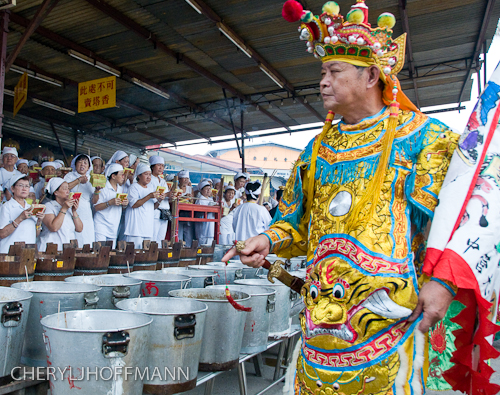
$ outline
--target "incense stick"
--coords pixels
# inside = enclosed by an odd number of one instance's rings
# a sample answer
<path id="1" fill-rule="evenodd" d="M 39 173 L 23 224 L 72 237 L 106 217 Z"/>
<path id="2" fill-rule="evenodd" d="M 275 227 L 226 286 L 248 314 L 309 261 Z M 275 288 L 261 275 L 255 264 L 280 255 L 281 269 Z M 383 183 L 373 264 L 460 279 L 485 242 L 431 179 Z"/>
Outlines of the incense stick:
<path id="1" fill-rule="evenodd" d="M 25 268 L 25 270 L 27 283 L 29 283 L 29 279 L 28 272 L 26 265 L 24 266 Z"/>
<path id="2" fill-rule="evenodd" d="M 131 273 L 130 270 L 129 262 L 127 260 L 127 265 L 129 275 Z"/>

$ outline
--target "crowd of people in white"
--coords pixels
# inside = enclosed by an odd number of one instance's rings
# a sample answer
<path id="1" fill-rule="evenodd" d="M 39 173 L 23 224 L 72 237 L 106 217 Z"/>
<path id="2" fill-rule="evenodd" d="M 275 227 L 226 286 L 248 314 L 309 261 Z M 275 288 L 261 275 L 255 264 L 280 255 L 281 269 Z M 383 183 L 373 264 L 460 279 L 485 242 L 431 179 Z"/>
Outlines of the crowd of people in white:
<path id="1" fill-rule="evenodd" d="M 18 158 L 17 148 L 5 147 L 2 152 L 2 166 L 0 170 L 0 183 L 3 193 L 0 209 L 0 253 L 8 253 L 10 245 L 19 242 L 37 245 L 39 251 L 45 251 L 47 243 L 55 243 L 61 251 L 62 245 L 76 239 L 80 247 L 98 241 L 112 241 L 114 249 L 117 240 L 133 242 L 136 248 L 142 248 L 143 240 L 151 240 L 160 243 L 165 239 L 173 218 L 169 208 L 173 199 L 200 205 L 223 205 L 223 215 L 220 221 L 220 244 L 232 244 L 234 240 L 244 240 L 260 233 L 269 227 L 277 202 L 256 204 L 261 193 L 260 181 L 251 182 L 248 174 L 239 172 L 231 182 L 221 185 L 221 179 L 204 179 L 197 185 L 191 185 L 188 170 L 178 172 L 178 186 L 174 191 L 171 184 L 174 174 L 164 175 L 165 159 L 158 155 L 149 157 L 149 164 L 140 163 L 138 156 L 121 151 L 116 151 L 106 164 L 101 157 L 80 154 L 75 156 L 71 163 L 71 171 L 63 175 L 64 162 L 59 160 L 40 163 Z M 201 222 L 179 221 L 178 230 L 179 239 L 189 248 L 194 238 L 202 245 L 211 244 L 214 238 L 214 222 Z M 90 179 L 101 173 L 105 178 L 101 186 L 94 186 Z M 29 172 L 41 167 L 38 182 L 33 185 Z M 223 188 L 222 202 L 218 202 L 219 196 L 215 191 Z M 179 217 L 189 217 L 190 213 L 180 210 Z M 215 218 L 213 213 L 208 213 L 208 218 Z"/>

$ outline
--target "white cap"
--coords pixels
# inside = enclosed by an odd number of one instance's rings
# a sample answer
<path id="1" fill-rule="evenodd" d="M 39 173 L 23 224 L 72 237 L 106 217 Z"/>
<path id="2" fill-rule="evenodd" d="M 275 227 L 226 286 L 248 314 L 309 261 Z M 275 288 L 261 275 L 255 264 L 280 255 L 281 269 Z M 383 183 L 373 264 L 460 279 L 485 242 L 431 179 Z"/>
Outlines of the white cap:
<path id="1" fill-rule="evenodd" d="M 43 169 L 48 166 L 54 167 L 56 170 L 58 167 L 56 162 L 43 162 L 41 166 L 42 168 Z"/>
<path id="2" fill-rule="evenodd" d="M 20 159 L 16 162 L 16 166 L 20 166 L 19 165 L 24 163 L 25 164 L 29 166 L 29 164 L 28 160 L 24 159 Z"/>
<path id="3" fill-rule="evenodd" d="M 107 178 L 108 178 L 114 173 L 121 171 L 123 171 L 123 166 L 117 163 L 113 163 L 109 165 L 105 172 L 106 179 Z"/>
<path id="4" fill-rule="evenodd" d="M 232 190 L 236 191 L 235 187 L 230 185 L 225 187 L 225 192 L 230 191 L 228 190 Z"/>
<path id="5" fill-rule="evenodd" d="M 242 177 L 246 179 L 248 179 L 248 178 L 247 174 L 242 172 L 238 172 L 234 177 L 234 181 L 235 181 L 240 178 Z"/>
<path id="6" fill-rule="evenodd" d="M 12 190 L 12 186 L 19 180 L 27 177 L 27 175 L 22 173 L 18 173 L 20 174 L 14 174 L 7 182 L 5 186 L 4 184 L 4 189 L 8 189 Z"/>
<path id="7" fill-rule="evenodd" d="M 114 163 L 123 159 L 129 155 L 126 152 L 122 151 L 118 150 L 120 151 L 117 151 L 113 154 L 108 163 L 110 162 Z"/>
<path id="8" fill-rule="evenodd" d="M 29 193 L 35 193 L 35 190 L 33 186 L 30 186 Z"/>
<path id="9" fill-rule="evenodd" d="M 34 160 L 32 160 L 28 162 L 29 167 L 31 167 L 39 164 L 38 163 L 38 162 Z"/>
<path id="10" fill-rule="evenodd" d="M 264 202 L 263 205 L 264 206 L 270 206 L 268 207 L 272 208 L 271 205 L 272 204 L 268 202 Z"/>
<path id="11" fill-rule="evenodd" d="M 221 182 L 221 179 L 219 178 L 216 178 L 212 179 L 212 181 L 213 185 L 217 185 L 216 184 Z"/>
<path id="12" fill-rule="evenodd" d="M 49 194 L 53 194 L 65 181 L 62 178 L 58 177 L 54 177 L 49 180 L 45 189 Z"/>
<path id="13" fill-rule="evenodd" d="M 257 200 L 259 195 L 261 194 L 262 188 L 261 184 L 259 180 L 256 181 L 248 183 L 245 188 L 245 193 L 251 195 L 253 199 Z"/>
<path id="14" fill-rule="evenodd" d="M 147 165 L 143 163 L 140 163 L 137 168 L 135 175 L 138 176 L 145 172 L 150 171 L 151 171 L 150 166 Z"/>
<path id="15" fill-rule="evenodd" d="M 189 171 L 187 170 L 180 170 L 178 174 L 178 178 L 189 178 Z"/>
<path id="16" fill-rule="evenodd" d="M 167 174 L 166 177 L 166 181 L 172 181 L 174 179 L 175 175 L 173 174 Z"/>
<path id="17" fill-rule="evenodd" d="M 130 154 L 129 157 L 129 166 L 130 166 L 134 165 L 138 158 L 135 154 Z"/>
<path id="18" fill-rule="evenodd" d="M 149 162 L 151 166 L 158 164 L 163 164 L 165 163 L 165 159 L 161 156 L 157 155 L 156 156 L 152 156 L 149 158 Z"/>
<path id="19" fill-rule="evenodd" d="M 62 165 L 58 162 L 54 161 L 53 164 L 54 162 L 54 166 L 56 170 L 64 166 Z"/>
<path id="20" fill-rule="evenodd" d="M 209 181 L 207 180 L 205 180 L 201 182 L 198 185 L 198 190 L 201 191 L 204 187 L 209 186 L 211 185 Z"/>
<path id="21" fill-rule="evenodd" d="M 2 156 L 6 154 L 13 154 L 17 157 L 18 157 L 18 153 L 16 148 L 14 147 L 4 147 L 2 152 Z"/>
<path id="22" fill-rule="evenodd" d="M 58 163 L 62 166 L 60 167 L 63 167 L 65 166 L 65 162 L 64 161 L 60 159 L 56 159 L 55 161 L 54 159 L 54 162 Z"/>
<path id="23" fill-rule="evenodd" d="M 103 159 L 99 156 L 94 156 L 92 158 L 91 156 L 91 161 L 92 163 L 95 159 L 99 159 L 104 162 Z"/>
<path id="24" fill-rule="evenodd" d="M 210 183 L 211 184 L 212 184 L 212 180 L 209 178 L 204 178 L 200 181 L 202 182 L 206 181 Z"/>

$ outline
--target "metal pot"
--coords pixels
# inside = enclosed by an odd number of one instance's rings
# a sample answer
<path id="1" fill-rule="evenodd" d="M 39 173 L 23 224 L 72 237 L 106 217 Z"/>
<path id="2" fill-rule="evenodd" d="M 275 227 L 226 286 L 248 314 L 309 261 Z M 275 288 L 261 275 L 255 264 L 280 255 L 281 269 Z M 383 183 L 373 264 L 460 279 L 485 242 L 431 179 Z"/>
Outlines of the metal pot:
<path id="1" fill-rule="evenodd" d="M 199 289 L 194 288 L 190 289 L 170 291 L 170 295 L 175 297 L 196 299 L 207 304 L 208 308 L 205 326 L 204 338 L 200 357 L 199 370 L 204 371 L 220 371 L 233 369 L 238 365 L 240 352 L 247 313 L 235 309 L 227 300 L 224 290 L 207 288 Z M 233 299 L 243 306 L 248 307 L 250 299 L 250 295 L 237 291 L 232 293 Z"/>
<path id="2" fill-rule="evenodd" d="M 60 312 L 79 309 L 96 309 L 100 287 L 92 284 L 84 284 L 61 282 L 41 281 L 26 283 L 27 282 L 13 284 L 11 287 L 31 292 L 33 296 L 29 312 L 27 326 L 24 341 L 21 362 L 29 366 L 47 366 L 46 351 L 42 336 L 43 329 L 40 323 L 40 319 L 48 315 Z"/>
<path id="3" fill-rule="evenodd" d="M 276 290 L 276 301 L 275 299 L 276 307 L 274 312 L 270 313 L 270 328 L 269 330 L 271 336 L 288 330 L 291 323 L 290 313 L 291 309 L 291 289 L 276 279 L 274 284 L 265 279 L 245 279 L 235 281 L 236 284 L 252 286 L 268 287 Z"/>
<path id="4" fill-rule="evenodd" d="M 22 348 L 23 341 L 27 324 L 32 294 L 22 290 L 6 287 L 0 287 L 0 359 L 2 362 L 0 365 L 0 378 L 10 375 L 13 368 L 19 366 L 21 358 Z"/>
<path id="5" fill-rule="evenodd" d="M 145 374 L 145 370 L 149 338 L 149 327 L 152 321 L 148 315 L 116 310 L 79 310 L 57 313 L 45 317 L 41 320 L 47 352 L 47 360 L 55 370 L 54 376 L 49 375 L 51 395 L 70 395 L 76 392 L 83 394 L 113 394 L 142 395 L 143 380 L 139 376 Z M 83 284 L 68 284 L 74 286 Z"/>
<path id="6" fill-rule="evenodd" d="M 218 265 L 214 264 L 214 261 L 209 264 L 205 265 L 192 265 L 188 266 L 188 270 L 211 270 L 214 274 L 214 281 L 215 285 L 226 284 L 226 279 L 228 284 L 234 284 L 235 280 L 239 279 L 243 279 L 243 268 L 238 265 L 231 264 L 225 265 L 226 264 Z"/>
<path id="7" fill-rule="evenodd" d="M 270 315 L 275 309 L 275 297 L 276 291 L 268 287 L 263 287 L 239 285 L 229 285 L 230 292 L 239 291 L 250 295 L 249 307 L 253 310 L 247 314 L 242 342 L 241 353 L 253 353 L 265 351 L 267 347 L 270 323 Z M 208 288 L 221 289 L 225 289 L 225 285 L 218 285 Z"/>
<path id="8" fill-rule="evenodd" d="M 124 300 L 117 303 L 117 308 L 125 310 L 148 314 L 153 320 L 149 334 L 150 341 L 147 362 L 150 372 L 156 367 L 161 367 L 169 370 L 170 374 L 163 375 L 144 381 L 144 394 L 172 394 L 187 391 L 196 387 L 196 380 L 198 372 L 198 366 L 203 338 L 206 314 L 208 308 L 206 304 L 193 300 L 173 298 L 150 297 Z"/>
<path id="9" fill-rule="evenodd" d="M 189 276 L 191 280 L 187 288 L 204 288 L 208 286 L 214 285 L 214 280 L 215 274 L 210 270 L 187 270 L 187 266 L 183 268 L 166 268 L 162 269 L 162 273 L 170 273 Z"/>
<path id="10" fill-rule="evenodd" d="M 168 297 L 171 290 L 181 289 L 186 288 L 189 284 L 190 280 L 189 276 L 166 273 L 162 273 L 161 271 L 139 271 L 124 275 L 124 276 L 141 280 L 141 295 L 145 297 L 157 296 L 162 297 Z"/>
<path id="11" fill-rule="evenodd" d="M 97 306 L 100 309 L 115 309 L 116 302 L 128 298 L 135 298 L 139 296 L 141 287 L 141 281 L 137 279 L 128 278 L 120 274 L 104 274 L 102 275 L 69 277 L 65 279 L 66 282 L 75 283 L 95 284 L 101 287 L 100 291 L 98 293 L 99 300 Z"/>

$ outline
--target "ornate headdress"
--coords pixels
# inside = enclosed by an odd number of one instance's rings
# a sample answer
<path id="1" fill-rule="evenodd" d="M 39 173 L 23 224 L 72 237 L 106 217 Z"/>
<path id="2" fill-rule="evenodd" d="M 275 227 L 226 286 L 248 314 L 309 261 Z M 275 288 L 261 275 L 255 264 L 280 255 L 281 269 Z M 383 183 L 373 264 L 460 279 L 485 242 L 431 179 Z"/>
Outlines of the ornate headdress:
<path id="1" fill-rule="evenodd" d="M 384 13 L 379 16 L 377 21 L 378 27 L 372 28 L 368 20 L 368 9 L 363 0 L 357 0 L 348 13 L 345 20 L 341 14 L 339 5 L 334 1 L 329 1 L 324 4 L 320 15 L 313 15 L 311 11 L 304 10 L 301 4 L 295 0 L 287 0 L 283 6 L 282 15 L 289 22 L 301 22 L 299 29 L 300 39 L 306 41 L 307 51 L 323 62 L 338 61 L 349 63 L 355 66 L 368 67 L 375 64 L 380 70 L 380 79 L 386 85 L 382 93 L 384 103 L 390 106 L 390 114 L 384 137 L 382 150 L 378 168 L 373 177 L 370 187 L 361 200 L 351 212 L 348 221 L 347 228 L 352 228 L 355 224 L 362 209 L 370 202 L 378 201 L 389 160 L 393 141 L 395 136 L 398 117 L 398 109 L 420 112 L 417 108 L 406 96 L 401 90 L 396 74 L 401 70 L 404 64 L 406 41 L 406 33 L 393 40 L 392 35 L 392 29 L 396 22 L 395 16 L 389 13 Z M 327 120 L 333 120 L 333 113 L 329 113 Z M 322 133 L 326 133 L 328 129 L 327 122 Z M 376 205 L 372 204 L 370 212 L 374 211 Z"/>

